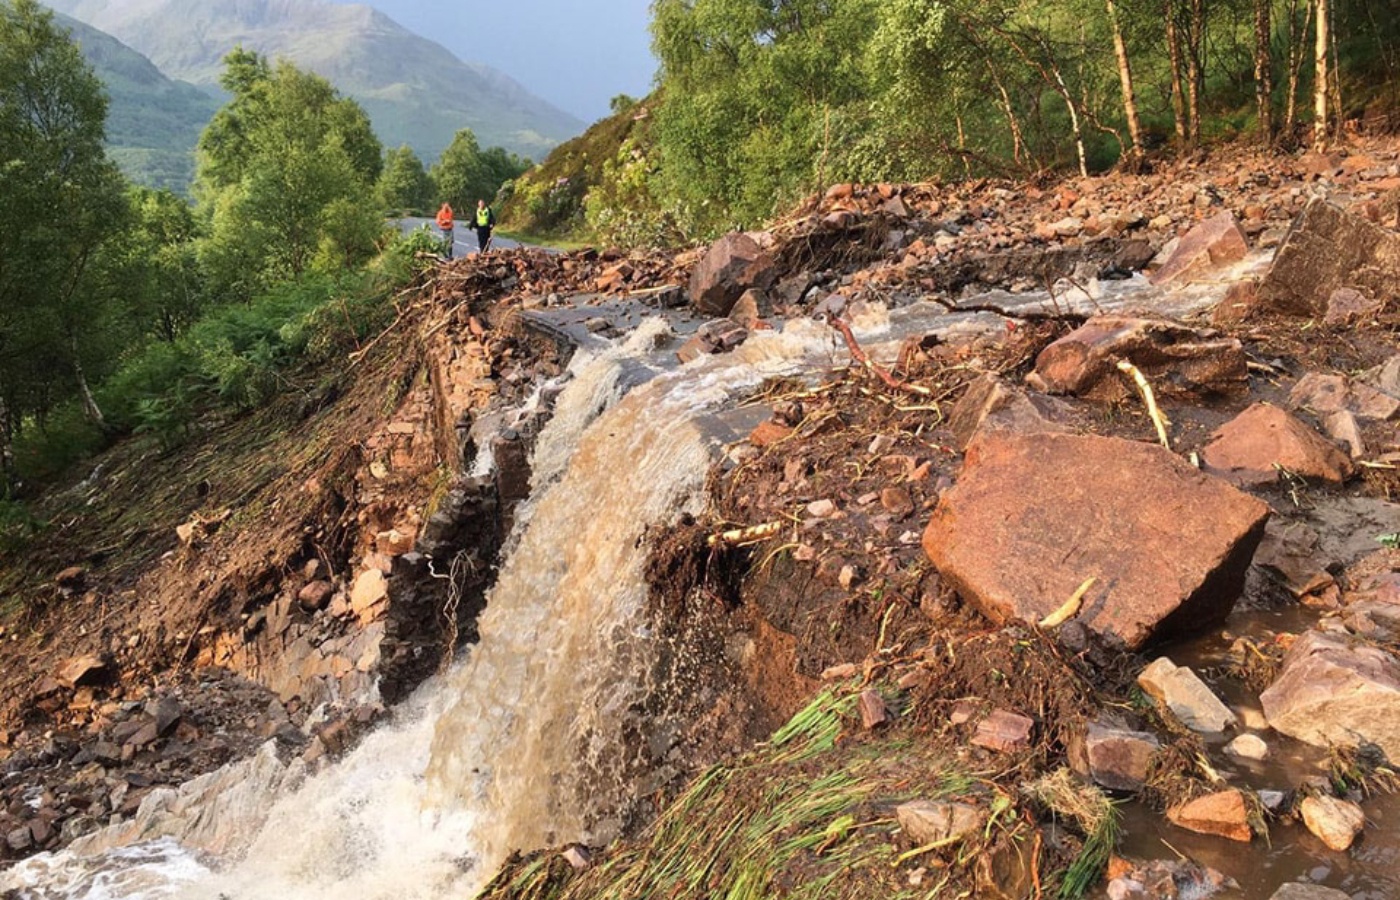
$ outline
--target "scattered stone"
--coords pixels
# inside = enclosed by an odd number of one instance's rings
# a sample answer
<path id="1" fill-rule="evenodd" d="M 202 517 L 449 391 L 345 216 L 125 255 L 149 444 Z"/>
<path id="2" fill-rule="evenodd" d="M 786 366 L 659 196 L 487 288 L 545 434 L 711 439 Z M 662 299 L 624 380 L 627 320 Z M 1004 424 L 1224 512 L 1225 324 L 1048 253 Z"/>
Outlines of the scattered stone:
<path id="1" fill-rule="evenodd" d="M 795 430 L 770 419 L 761 423 L 750 433 L 748 440 L 753 446 L 762 448 L 771 446 L 791 436 Z"/>
<path id="2" fill-rule="evenodd" d="M 101 656 L 90 654 L 84 656 L 72 658 L 60 665 L 55 673 L 55 678 L 62 686 L 70 688 L 98 683 L 108 675 L 108 662 Z"/>
<path id="3" fill-rule="evenodd" d="M 1009 386 L 996 375 L 986 374 L 970 385 L 964 395 L 954 407 L 949 419 L 949 427 L 956 439 L 955 444 L 958 449 L 965 449 L 977 435 L 985 431 L 1002 430 L 1026 433 L 1049 431 L 1064 431 L 1062 427 L 1047 419 L 1036 404 L 1025 392 Z"/>
<path id="4" fill-rule="evenodd" d="M 1228 790 L 1206 796 L 1170 809 L 1167 814 L 1169 821 L 1181 828 L 1198 833 L 1222 837 L 1235 841 L 1248 843 L 1254 838 L 1248 819 L 1248 807 L 1243 793 L 1238 790 Z"/>
<path id="5" fill-rule="evenodd" d="M 147 705 L 147 714 L 152 716 L 158 735 L 166 736 L 179 724 L 184 715 L 184 711 L 181 704 L 176 698 L 167 696 Z"/>
<path id="6" fill-rule="evenodd" d="M 1009 753 L 1023 750 L 1029 747 L 1034 721 L 1027 717 L 1004 710 L 997 710 L 980 722 L 974 735 L 971 739 L 971 744 L 998 752 Z"/>
<path id="7" fill-rule="evenodd" d="M 1366 458 L 1367 450 L 1362 432 L 1356 417 L 1350 411 L 1340 411 L 1326 416 L 1323 420 L 1324 429 L 1327 435 L 1346 449 L 1351 460 L 1360 460 Z"/>
<path id="8" fill-rule="evenodd" d="M 829 499 L 815 500 L 807 506 L 807 512 L 812 518 L 819 519 L 824 519 L 829 518 L 835 515 L 837 511 L 836 503 Z"/>
<path id="9" fill-rule="evenodd" d="M 1338 289 L 1349 288 L 1367 297 L 1381 298 L 1400 294 L 1400 235 L 1346 212 L 1320 198 L 1311 202 L 1286 239 L 1260 289 L 1260 301 L 1264 308 L 1286 314 L 1315 317 L 1325 314 L 1328 302 Z"/>
<path id="10" fill-rule="evenodd" d="M 87 576 L 87 570 L 80 566 L 72 566 L 62 570 L 55 578 L 55 583 L 59 588 L 71 592 L 81 591 L 85 584 Z"/>
<path id="11" fill-rule="evenodd" d="M 1274 518 L 1268 523 L 1264 539 L 1254 557 L 1254 565 L 1263 569 L 1280 581 L 1295 598 L 1301 598 L 1321 592 L 1335 584 L 1335 579 L 1327 569 L 1330 560 L 1321 555 L 1319 548 L 1320 539 L 1316 532 L 1302 522 Z"/>
<path id="12" fill-rule="evenodd" d="M 1248 243 L 1233 214 L 1227 211 L 1201 223 L 1189 231 L 1166 261 L 1151 277 L 1154 284 L 1161 285 L 1190 283 L 1207 277 L 1222 267 L 1242 260 L 1248 255 Z"/>
<path id="13" fill-rule="evenodd" d="M 1084 326 L 1050 345 L 1037 357 L 1035 377 L 1048 393 L 1073 395 L 1105 402 L 1118 402 L 1137 393 L 1132 380 L 1117 369 L 1118 361 L 1127 360 L 1143 372 L 1160 398 L 1198 399 L 1238 393 L 1246 388 L 1248 376 L 1247 359 L 1241 342 L 1212 331 L 1200 331 L 1164 320 L 1104 316 L 1090 320 Z"/>
<path id="14" fill-rule="evenodd" d="M 1282 470 L 1297 476 L 1340 484 L 1353 474 L 1353 466 L 1348 456 L 1295 416 L 1280 408 L 1264 403 L 1257 403 L 1215 432 L 1201 454 L 1207 470 L 1239 485 L 1258 486 L 1276 483 L 1282 478 Z"/>
<path id="15" fill-rule="evenodd" d="M 298 601 L 307 612 L 314 612 L 325 608 L 336 591 L 331 582 L 323 581 L 313 581 L 302 588 L 298 593 Z"/>
<path id="16" fill-rule="evenodd" d="M 353 614 L 365 621 L 373 617 L 373 612 L 388 599 L 388 584 L 384 573 L 377 568 L 365 571 L 357 578 L 351 593 L 350 601 Z"/>
<path id="17" fill-rule="evenodd" d="M 1363 381 L 1353 381 L 1345 376 L 1310 373 L 1299 381 L 1289 395 L 1289 406 L 1294 409 L 1306 409 L 1322 416 L 1342 412 L 1351 412 L 1360 418 L 1381 421 L 1395 418 L 1400 412 L 1400 400 Z"/>
<path id="18" fill-rule="evenodd" d="M 765 294 L 761 291 L 750 289 L 742 295 L 728 315 L 728 317 L 747 330 L 752 331 L 765 326 L 763 321 L 766 311 L 771 307 Z"/>
<path id="19" fill-rule="evenodd" d="M 1259 697 L 1270 726 L 1283 734 L 1317 746 L 1337 745 L 1355 747 L 1364 742 L 1377 744 L 1390 759 L 1400 759 L 1400 659 L 1365 641 L 1311 630 L 1296 641 L 1288 653 L 1278 679 Z"/>
<path id="20" fill-rule="evenodd" d="M 1306 827 L 1333 851 L 1342 852 L 1348 850 L 1365 827 L 1365 814 L 1357 804 L 1324 794 L 1316 796 L 1308 796 L 1303 800 L 1300 809 Z"/>
<path id="21" fill-rule="evenodd" d="M 1269 511 L 1263 503 L 1199 472 L 1173 454 L 1157 446 L 1109 438 L 1055 434 L 1024 435 L 995 432 L 977 440 L 968 451 L 962 477 L 943 495 L 923 538 L 923 547 L 942 576 L 995 623 L 1017 620 L 1036 623 L 1059 610 L 1091 578 L 1097 580 L 1085 594 L 1076 619 L 1098 634 L 1110 635 L 1135 650 L 1155 639 L 1196 631 L 1227 616 L 1242 591 L 1249 562 L 1262 538 Z M 1191 542 L 1177 539 L 1184 517 L 1194 524 Z"/>
<path id="22" fill-rule="evenodd" d="M 871 730 L 877 727 L 888 723 L 892 719 L 887 706 L 883 699 L 876 691 L 866 690 L 859 695 L 858 704 L 862 720 L 863 727 L 867 730 Z"/>
<path id="23" fill-rule="evenodd" d="M 985 815 L 976 807 L 960 802 L 917 800 L 896 807 L 896 815 L 901 828 L 917 846 L 926 846 L 937 843 L 952 843 L 981 831 L 985 824 Z"/>
<path id="24" fill-rule="evenodd" d="M 1374 318 L 1384 308 L 1384 302 L 1370 298 L 1358 291 L 1350 288 L 1340 288 L 1332 292 L 1327 302 L 1323 324 L 1331 326 L 1345 326 L 1355 324 L 1367 319 Z"/>
<path id="25" fill-rule="evenodd" d="M 574 871 L 581 872 L 586 870 L 592 866 L 592 858 L 587 849 L 577 845 L 573 845 L 564 851 L 563 856 Z"/>
<path id="26" fill-rule="evenodd" d="M 1090 723 L 1080 752 L 1071 753 L 1071 758 L 1074 768 L 1104 788 L 1119 791 L 1139 791 L 1145 784 L 1153 758 L 1161 746 L 1160 741 L 1151 733 L 1124 730 L 1099 723 Z"/>
<path id="27" fill-rule="evenodd" d="M 882 507 L 889 513 L 897 519 L 904 519 L 913 513 L 915 509 L 915 502 L 907 489 L 896 487 L 888 487 L 881 491 L 880 500 Z"/>
<path id="28" fill-rule="evenodd" d="M 1138 677 L 1138 683 L 1148 695 L 1167 707 L 1188 729 L 1203 733 L 1219 733 L 1237 724 L 1237 717 L 1189 667 L 1177 667 L 1169 658 L 1162 657 L 1147 667 Z"/>
<path id="29" fill-rule="evenodd" d="M 1233 756 L 1254 761 L 1262 761 L 1268 759 L 1270 752 L 1267 743 L 1257 736 L 1252 734 L 1245 734 L 1238 737 L 1225 747 L 1225 752 Z"/>
<path id="30" fill-rule="evenodd" d="M 732 233 L 721 238 L 712 245 L 695 270 L 690 283 L 689 291 L 692 304 L 701 313 L 716 317 L 727 316 L 744 293 L 753 288 L 764 290 L 771 286 L 776 273 L 772 258 L 762 250 L 754 239 L 743 233 Z"/>

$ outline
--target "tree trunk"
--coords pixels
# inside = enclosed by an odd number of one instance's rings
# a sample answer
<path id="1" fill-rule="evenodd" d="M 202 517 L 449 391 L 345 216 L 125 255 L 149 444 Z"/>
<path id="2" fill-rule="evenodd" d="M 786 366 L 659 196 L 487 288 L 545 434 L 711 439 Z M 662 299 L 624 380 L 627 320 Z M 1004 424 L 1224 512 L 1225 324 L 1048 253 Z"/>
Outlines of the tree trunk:
<path id="1" fill-rule="evenodd" d="M 14 484 L 13 430 L 9 408 L 2 393 L 0 395 L 0 499 L 5 499 L 9 497 Z"/>
<path id="2" fill-rule="evenodd" d="M 76 335 L 70 335 L 71 365 L 73 373 L 78 385 L 85 414 L 90 421 L 102 428 L 106 428 L 105 418 L 89 386 L 81 363 L 79 349 Z"/>
<path id="3" fill-rule="evenodd" d="M 1176 134 L 1179 144 L 1184 145 L 1187 140 L 1187 128 L 1186 113 L 1182 89 L 1183 65 L 1180 37 L 1177 27 L 1174 0 L 1165 0 L 1165 23 L 1171 73 L 1171 96 Z"/>
<path id="4" fill-rule="evenodd" d="M 1329 66 L 1330 60 L 1330 0 L 1316 0 L 1316 29 L 1314 103 L 1315 109 L 1313 144 L 1316 151 L 1325 149 L 1329 140 L 1330 124 L 1331 75 Z"/>
<path id="5" fill-rule="evenodd" d="M 1189 111 L 1189 144 L 1193 147 L 1199 146 L 1202 137 L 1201 124 L 1201 103 L 1204 85 L 1205 8 L 1204 0 L 1192 0 L 1187 53 L 1187 99 Z"/>
<path id="6" fill-rule="evenodd" d="M 1272 28 L 1271 14 L 1272 0 L 1254 0 L 1255 12 L 1255 83 L 1260 137 L 1267 146 L 1274 142 L 1274 128 L 1272 102 L 1273 83 Z"/>
<path id="7" fill-rule="evenodd" d="M 1140 160 L 1144 152 L 1141 122 L 1136 100 L 1133 77 L 1128 52 L 1113 0 L 1105 0 L 1108 16 L 1111 24 L 1116 58 L 1119 72 L 1123 105 L 1132 144 L 1131 156 L 1136 160 Z"/>
<path id="8" fill-rule="evenodd" d="M 1300 0 L 1290 0 L 1288 19 L 1289 41 L 1288 87 L 1285 118 L 1283 131 L 1291 143 L 1297 124 L 1298 100 L 1303 65 L 1308 55 L 1306 48 L 1306 37 L 1313 11 L 1311 0 L 1303 0 L 1303 18 L 1300 26 L 1298 19 L 1298 8 Z"/>

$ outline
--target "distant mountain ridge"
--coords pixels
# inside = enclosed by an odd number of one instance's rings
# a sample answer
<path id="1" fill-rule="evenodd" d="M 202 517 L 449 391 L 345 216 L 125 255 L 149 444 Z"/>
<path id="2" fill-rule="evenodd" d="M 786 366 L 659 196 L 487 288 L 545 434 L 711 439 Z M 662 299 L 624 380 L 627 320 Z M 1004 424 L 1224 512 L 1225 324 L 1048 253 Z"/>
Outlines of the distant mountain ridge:
<path id="1" fill-rule="evenodd" d="M 237 44 L 274 58 L 283 57 L 330 80 L 338 89 L 362 102 L 386 146 L 411 145 L 427 163 L 437 158 L 459 128 L 472 127 L 482 146 L 496 145 L 538 159 L 562 141 L 582 131 L 583 123 L 534 95 L 508 76 L 488 67 L 463 62 L 441 45 L 406 30 L 386 16 L 366 6 L 330 4 L 324 0 L 45 0 L 51 7 L 112 35 L 149 58 L 167 76 L 216 90 L 223 56 Z"/>
<path id="2" fill-rule="evenodd" d="M 69 31 L 85 58 L 106 87 L 109 97 L 107 136 L 109 154 L 133 180 L 145 185 L 183 192 L 188 188 L 194 172 L 194 150 L 200 134 L 220 104 L 209 94 L 192 85 L 167 78 L 149 59 L 102 31 L 60 13 L 55 16 L 56 25 Z"/>

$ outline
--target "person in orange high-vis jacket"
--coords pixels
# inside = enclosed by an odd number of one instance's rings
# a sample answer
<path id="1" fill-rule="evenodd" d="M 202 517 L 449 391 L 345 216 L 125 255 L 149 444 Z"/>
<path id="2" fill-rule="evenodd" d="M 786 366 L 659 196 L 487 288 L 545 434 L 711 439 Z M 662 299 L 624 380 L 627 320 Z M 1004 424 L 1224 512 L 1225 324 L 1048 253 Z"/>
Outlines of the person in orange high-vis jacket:
<path id="1" fill-rule="evenodd" d="M 453 258 L 454 242 L 454 211 L 448 203 L 444 201 L 436 217 L 436 222 L 442 233 L 446 248 L 446 255 L 448 259 Z"/>

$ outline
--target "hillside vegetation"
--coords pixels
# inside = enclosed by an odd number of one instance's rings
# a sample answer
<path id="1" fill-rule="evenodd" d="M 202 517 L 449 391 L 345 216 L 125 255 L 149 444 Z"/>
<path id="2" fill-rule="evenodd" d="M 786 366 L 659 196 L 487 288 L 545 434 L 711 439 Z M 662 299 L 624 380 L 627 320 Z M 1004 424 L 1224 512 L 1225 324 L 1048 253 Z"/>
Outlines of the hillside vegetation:
<path id="1" fill-rule="evenodd" d="M 543 231 L 567 225 L 609 243 L 647 243 L 674 236 L 704 238 L 734 227 L 755 227 L 815 191 L 833 183 L 962 180 L 986 176 L 1034 178 L 1061 171 L 1103 171 L 1240 138 L 1285 147 L 1325 141 L 1347 130 L 1390 128 L 1400 88 L 1400 21 L 1358 0 L 1179 0 L 1151 4 L 1116 0 L 1005 0 L 995 3 L 931 0 L 799 0 L 775 5 L 736 0 L 657 0 L 652 28 L 661 71 L 644 129 L 633 130 L 624 114 L 564 148 L 521 185 L 511 218 Z"/>

